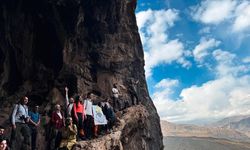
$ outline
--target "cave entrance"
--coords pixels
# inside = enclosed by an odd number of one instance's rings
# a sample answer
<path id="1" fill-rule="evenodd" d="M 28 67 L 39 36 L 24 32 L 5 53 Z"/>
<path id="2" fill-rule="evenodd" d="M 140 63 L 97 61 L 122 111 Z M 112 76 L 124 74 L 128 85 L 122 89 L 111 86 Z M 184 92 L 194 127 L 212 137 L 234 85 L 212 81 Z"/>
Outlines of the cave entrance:
<path id="1" fill-rule="evenodd" d="M 69 88 L 69 96 L 73 96 L 74 94 L 78 93 L 77 84 L 77 77 L 76 76 L 72 74 L 67 74 L 69 75 L 65 75 L 64 79 L 65 85 L 66 86 Z"/>
<path id="2" fill-rule="evenodd" d="M 63 64 L 63 48 L 61 43 L 60 42 L 60 38 L 55 26 L 54 27 L 53 23 L 45 19 L 39 19 L 35 24 L 35 42 L 34 46 L 35 60 L 41 63 L 47 68 L 52 69 L 55 75 L 57 76 L 57 75 L 61 69 Z"/>

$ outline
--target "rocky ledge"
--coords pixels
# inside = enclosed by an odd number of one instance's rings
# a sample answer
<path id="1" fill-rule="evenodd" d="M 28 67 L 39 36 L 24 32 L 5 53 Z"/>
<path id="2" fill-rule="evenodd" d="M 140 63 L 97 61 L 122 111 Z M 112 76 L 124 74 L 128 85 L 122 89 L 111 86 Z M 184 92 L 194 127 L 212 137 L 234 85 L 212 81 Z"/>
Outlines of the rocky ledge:
<path id="1" fill-rule="evenodd" d="M 103 149 L 110 150 L 126 150 L 131 149 L 129 150 L 139 149 L 143 150 L 144 149 L 148 149 L 147 142 L 149 140 L 153 140 L 155 139 L 151 139 L 150 134 L 146 129 L 147 129 L 149 124 L 150 116 L 148 112 L 144 106 L 140 105 L 136 106 L 134 106 L 127 109 L 121 112 L 120 113 L 118 119 L 117 126 L 115 126 L 113 132 L 107 135 L 105 135 L 96 139 L 87 141 L 78 142 L 78 144 L 75 149 L 76 150 L 105 150 Z M 131 137 L 134 137 L 133 141 L 130 140 Z M 137 146 L 139 143 L 140 147 Z"/>

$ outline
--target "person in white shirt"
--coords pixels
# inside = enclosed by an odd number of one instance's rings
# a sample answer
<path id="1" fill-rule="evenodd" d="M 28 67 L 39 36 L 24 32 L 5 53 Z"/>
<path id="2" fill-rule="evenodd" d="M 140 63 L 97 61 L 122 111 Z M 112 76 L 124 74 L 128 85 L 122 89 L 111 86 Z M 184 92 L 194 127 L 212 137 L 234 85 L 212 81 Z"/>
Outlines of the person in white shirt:
<path id="1" fill-rule="evenodd" d="M 27 96 L 23 96 L 25 97 L 22 97 L 19 104 L 16 104 L 13 110 L 12 115 L 11 121 L 12 125 L 12 129 L 11 144 L 11 149 L 15 150 L 26 149 L 28 150 L 31 149 L 31 135 L 30 130 L 27 123 L 29 122 L 28 108 L 27 105 L 28 101 L 28 97 Z M 23 137 L 20 137 L 21 136 Z"/>
<path id="2" fill-rule="evenodd" d="M 86 138 L 89 139 L 93 138 L 94 136 L 93 128 L 94 126 L 93 109 L 93 103 L 92 101 L 94 97 L 94 94 L 93 93 L 89 93 L 87 94 L 87 98 L 84 102 L 84 105 L 86 117 L 85 129 L 86 133 Z"/>
<path id="3" fill-rule="evenodd" d="M 121 110 L 121 103 L 119 97 L 120 95 L 117 84 L 116 82 L 114 85 L 113 83 L 112 93 L 113 103 L 114 107 L 113 105 L 115 111 L 117 112 L 117 111 Z"/>
<path id="4" fill-rule="evenodd" d="M 73 96 L 72 98 L 71 96 L 69 100 L 68 91 L 70 90 L 66 87 L 65 86 L 65 91 L 66 95 L 65 93 L 66 101 L 66 116 L 68 117 L 72 117 L 72 113 L 71 113 L 73 108 L 74 100 Z"/>

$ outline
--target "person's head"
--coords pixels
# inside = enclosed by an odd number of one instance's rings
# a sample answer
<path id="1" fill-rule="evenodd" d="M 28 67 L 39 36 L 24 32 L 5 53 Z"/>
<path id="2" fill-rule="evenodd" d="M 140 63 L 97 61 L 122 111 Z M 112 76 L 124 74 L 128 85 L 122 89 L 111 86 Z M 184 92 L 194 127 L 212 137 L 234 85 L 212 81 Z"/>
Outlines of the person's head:
<path id="1" fill-rule="evenodd" d="M 79 101 L 80 102 L 82 98 L 80 97 L 82 96 L 78 95 L 75 97 L 75 102 L 77 105 Z"/>
<path id="2" fill-rule="evenodd" d="M 90 91 L 87 95 L 87 98 L 90 99 L 91 92 Z"/>
<path id="3" fill-rule="evenodd" d="M 93 100 L 95 96 L 92 92 L 90 92 L 87 94 L 87 98 Z"/>
<path id="4" fill-rule="evenodd" d="M 71 97 L 70 96 L 69 103 L 74 103 L 74 99 L 75 98 Z"/>
<path id="5" fill-rule="evenodd" d="M 34 112 L 38 112 L 39 110 L 39 106 L 37 105 L 35 105 L 34 110 Z"/>
<path id="6" fill-rule="evenodd" d="M 78 95 L 75 97 L 76 108 L 77 107 L 78 107 L 79 102 L 82 103 L 83 103 L 82 96 Z"/>
<path id="7" fill-rule="evenodd" d="M 117 83 L 114 83 L 113 86 L 115 88 L 117 88 Z"/>
<path id="8" fill-rule="evenodd" d="M 58 104 L 55 105 L 55 110 L 58 111 L 62 110 L 61 109 L 61 106 Z"/>
<path id="9" fill-rule="evenodd" d="M 102 102 L 98 102 L 98 106 L 101 107 L 105 106 L 104 105 L 104 103 Z"/>
<path id="10" fill-rule="evenodd" d="M 83 102 L 83 96 L 81 94 L 79 97 L 80 102 Z"/>
<path id="11" fill-rule="evenodd" d="M 6 129 L 2 126 L 0 126 L 0 135 L 3 135 L 5 130 Z"/>
<path id="12" fill-rule="evenodd" d="M 95 98 L 95 94 L 91 93 L 90 96 L 91 99 L 93 100 Z"/>
<path id="13" fill-rule="evenodd" d="M 70 125 L 74 122 L 73 121 L 71 117 L 67 117 L 66 120 L 66 126 Z"/>
<path id="14" fill-rule="evenodd" d="M 20 101 L 20 102 L 22 105 L 26 105 L 27 104 L 29 99 L 28 98 L 27 96 L 23 96 Z"/>
<path id="15" fill-rule="evenodd" d="M 2 139 L 0 141 L 0 150 L 6 150 L 7 146 L 7 141 Z"/>

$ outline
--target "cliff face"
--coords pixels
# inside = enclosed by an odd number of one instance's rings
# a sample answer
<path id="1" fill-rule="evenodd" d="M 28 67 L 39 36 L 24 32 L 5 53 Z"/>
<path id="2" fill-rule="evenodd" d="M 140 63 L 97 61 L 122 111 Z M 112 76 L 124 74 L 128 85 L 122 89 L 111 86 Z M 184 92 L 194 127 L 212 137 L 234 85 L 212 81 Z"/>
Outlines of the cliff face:
<path id="1" fill-rule="evenodd" d="M 70 88 L 69 94 L 79 93 L 85 95 L 88 91 L 93 91 L 98 95 L 100 99 L 104 97 L 111 97 L 111 92 L 112 84 L 116 82 L 123 85 L 121 104 L 128 100 L 129 104 L 132 104 L 131 91 L 131 80 L 139 81 L 137 87 L 137 95 L 148 115 L 145 123 L 143 133 L 141 129 L 134 128 L 121 133 L 121 147 L 128 149 L 146 149 L 155 150 L 162 149 L 162 137 L 159 118 L 155 108 L 148 94 L 143 67 L 144 65 L 143 52 L 135 17 L 136 0 L 32 0 L 0 0 L 0 87 L 1 117 L 0 124 L 2 124 L 7 117 L 13 103 L 16 103 L 21 96 L 28 94 L 30 100 L 29 105 L 36 104 L 41 105 L 42 113 L 50 110 L 52 105 L 56 103 L 64 104 L 64 88 L 66 85 Z"/>

